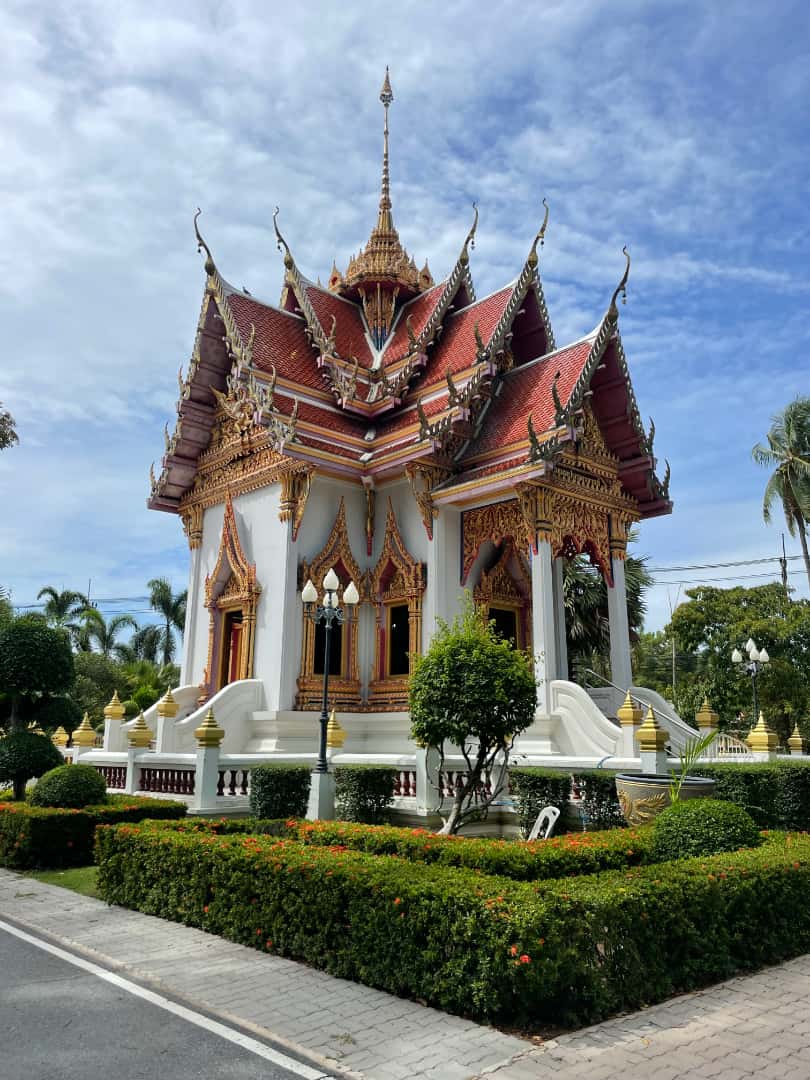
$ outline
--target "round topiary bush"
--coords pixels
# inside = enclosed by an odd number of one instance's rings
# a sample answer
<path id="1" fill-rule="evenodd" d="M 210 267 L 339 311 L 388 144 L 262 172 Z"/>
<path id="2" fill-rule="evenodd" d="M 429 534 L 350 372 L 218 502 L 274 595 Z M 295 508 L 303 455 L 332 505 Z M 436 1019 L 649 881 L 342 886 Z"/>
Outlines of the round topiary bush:
<path id="1" fill-rule="evenodd" d="M 701 798 L 677 802 L 662 812 L 655 820 L 653 831 L 653 857 L 661 861 L 711 854 L 759 846 L 763 839 L 752 817 L 739 805 L 718 800 Z"/>
<path id="2" fill-rule="evenodd" d="M 73 765 L 62 765 L 45 774 L 39 781 L 31 793 L 30 802 L 34 805 L 44 807 L 78 808 L 105 803 L 107 799 L 105 779 L 99 771 L 88 765 L 77 764 Z"/>
<path id="3" fill-rule="evenodd" d="M 26 783 L 29 779 L 41 776 L 63 762 L 63 757 L 48 737 L 26 730 L 16 730 L 0 740 L 0 781 L 12 781 L 14 800 L 24 800 Z"/>

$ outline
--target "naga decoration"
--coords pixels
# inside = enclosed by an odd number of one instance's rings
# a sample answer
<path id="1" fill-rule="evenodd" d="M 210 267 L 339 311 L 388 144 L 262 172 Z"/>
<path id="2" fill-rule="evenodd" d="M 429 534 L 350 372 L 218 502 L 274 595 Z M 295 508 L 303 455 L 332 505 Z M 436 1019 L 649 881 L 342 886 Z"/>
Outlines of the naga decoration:
<path id="1" fill-rule="evenodd" d="M 537 245 L 544 246 L 544 239 L 549 217 L 549 207 L 545 196 L 541 202 L 545 209 L 544 218 L 542 224 L 533 241 L 527 261 L 532 268 L 536 267 L 538 263 Z"/>
<path id="2" fill-rule="evenodd" d="M 329 365 L 329 376 L 333 390 L 340 401 L 344 403 L 355 397 L 357 385 L 359 366 L 359 360 L 355 358 L 352 372 L 348 373 L 344 369 L 333 363 Z"/>
<path id="3" fill-rule="evenodd" d="M 653 418 L 650 416 L 650 426 L 646 441 L 648 453 L 652 456 L 654 451 L 655 425 Z"/>
<path id="4" fill-rule="evenodd" d="M 618 320 L 619 314 L 616 301 L 620 293 L 622 296 L 622 305 L 626 304 L 626 287 L 629 276 L 631 261 L 626 245 L 622 248 L 626 259 L 626 264 L 624 273 L 619 283 L 612 296 L 608 311 L 608 318 L 611 323 L 615 324 Z"/>
<path id="5" fill-rule="evenodd" d="M 551 389 L 551 394 L 554 406 L 554 419 L 555 427 L 559 427 L 568 424 L 569 420 L 569 410 L 563 407 L 557 387 L 558 381 L 561 375 L 561 371 L 557 371 L 552 382 Z"/>
<path id="6" fill-rule="evenodd" d="M 661 485 L 662 494 L 665 499 L 669 499 L 669 492 L 671 473 L 671 467 L 669 461 L 665 459 L 665 464 L 666 466 L 664 478 Z"/>
<path id="7" fill-rule="evenodd" d="M 213 276 L 216 272 L 216 268 L 211 251 L 201 234 L 198 225 L 198 220 L 202 212 L 200 207 L 197 207 L 194 217 L 194 228 L 197 241 L 197 249 L 198 253 L 204 250 L 206 254 L 206 260 L 204 266 L 206 272 L 209 276 Z"/>

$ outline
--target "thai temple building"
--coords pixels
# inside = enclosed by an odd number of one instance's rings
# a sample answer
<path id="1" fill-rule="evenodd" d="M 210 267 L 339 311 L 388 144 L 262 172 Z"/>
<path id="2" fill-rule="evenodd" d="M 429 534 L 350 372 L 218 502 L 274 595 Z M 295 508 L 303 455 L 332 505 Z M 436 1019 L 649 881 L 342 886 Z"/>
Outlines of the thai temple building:
<path id="1" fill-rule="evenodd" d="M 147 712 L 155 754 L 194 751 L 193 734 L 210 708 L 224 733 L 223 754 L 304 757 L 316 755 L 324 658 L 322 629 L 305 616 L 300 592 L 310 578 L 322 596 L 322 578 L 334 568 L 342 591 L 353 581 L 361 597 L 354 616 L 333 633 L 328 696 L 347 735 L 343 759 L 415 762 L 407 709 L 411 657 L 427 648 L 439 619 L 452 619 L 467 590 L 503 633 L 535 656 L 538 692 L 535 724 L 517 742 L 516 751 L 531 762 L 628 760 L 639 755 L 615 718 L 632 682 L 624 564 L 629 526 L 671 511 L 668 466 L 662 478 L 634 395 L 620 331 L 618 300 L 627 282 L 630 260 L 589 335 L 560 346 L 544 296 L 539 261 L 549 210 L 513 280 L 489 296 L 477 297 L 471 267 L 478 211 L 447 275 L 436 282 L 427 261 L 407 253 L 394 222 L 389 171 L 389 109 L 394 98 L 387 72 L 380 97 L 384 116 L 381 190 L 376 220 L 366 246 L 318 284 L 304 276 L 274 214 L 284 273 L 277 305 L 228 284 L 194 219 L 206 277 L 190 365 L 180 376 L 176 419 L 159 468 L 152 471 L 149 508 L 178 515 L 188 541 L 191 563 L 181 682 L 171 710 Z M 562 584 L 563 560 L 584 553 L 608 584 L 612 686 L 589 691 L 569 680 Z M 651 691 L 638 690 L 654 703 L 674 748 L 691 730 Z M 107 738 L 106 751 L 122 751 L 124 730 Z"/>

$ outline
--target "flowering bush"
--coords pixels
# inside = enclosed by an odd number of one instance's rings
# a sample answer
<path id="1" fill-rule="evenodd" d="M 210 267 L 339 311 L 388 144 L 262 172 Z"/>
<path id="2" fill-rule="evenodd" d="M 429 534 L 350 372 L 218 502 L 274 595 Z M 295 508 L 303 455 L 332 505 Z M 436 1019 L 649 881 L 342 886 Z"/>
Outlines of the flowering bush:
<path id="1" fill-rule="evenodd" d="M 810 884 L 810 837 L 773 833 L 759 849 L 553 880 L 528 882 L 355 850 L 339 842 L 325 847 L 273 835 L 217 834 L 216 827 L 160 827 L 150 823 L 97 829 L 98 887 L 105 900 L 205 929 L 252 947 L 299 959 L 333 974 L 475 1018 L 528 1026 L 589 1021 L 800 953 L 810 948 L 810 912 L 804 901 Z"/>
<path id="2" fill-rule="evenodd" d="M 25 802 L 0 803 L 0 866 L 22 869 L 37 867 L 57 868 L 90 864 L 93 860 L 93 845 L 96 826 L 101 823 L 134 822 L 147 818 L 176 819 L 186 815 L 186 806 L 180 803 L 134 796 L 112 795 L 105 804 L 77 809 L 37 807 Z"/>
<path id="3" fill-rule="evenodd" d="M 526 843 L 502 840 L 439 835 L 426 830 L 367 825 L 338 821 L 259 821 L 244 819 L 240 820 L 205 821 L 191 820 L 169 826 L 187 832 L 268 834 L 293 839 L 310 846 L 335 846 L 381 855 L 395 855 L 408 861 L 463 868 L 528 881 L 594 873 L 601 870 L 646 864 L 651 861 L 651 832 L 649 828 L 593 833 L 567 834 L 544 841 Z"/>

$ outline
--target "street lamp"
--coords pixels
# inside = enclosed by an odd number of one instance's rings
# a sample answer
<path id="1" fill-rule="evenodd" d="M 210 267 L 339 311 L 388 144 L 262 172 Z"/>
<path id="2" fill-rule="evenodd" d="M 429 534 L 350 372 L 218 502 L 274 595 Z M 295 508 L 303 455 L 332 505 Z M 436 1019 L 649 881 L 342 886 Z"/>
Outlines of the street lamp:
<path id="1" fill-rule="evenodd" d="M 340 584 L 338 576 L 332 567 L 323 579 L 324 596 L 322 604 L 317 604 L 318 596 L 317 590 L 311 579 L 307 581 L 302 591 L 302 599 L 305 615 L 311 619 L 314 624 L 323 623 L 325 630 L 322 708 L 320 718 L 320 747 L 315 772 L 325 774 L 328 770 L 326 754 L 328 715 L 328 692 L 331 638 L 331 632 L 334 624 L 340 625 L 352 616 L 352 611 L 359 601 L 358 591 L 354 583 L 350 581 L 343 593 L 344 608 L 339 607 L 337 590 Z"/>
<path id="2" fill-rule="evenodd" d="M 744 656 L 736 647 L 732 653 L 732 661 L 736 664 L 741 665 L 752 680 L 753 708 L 753 723 L 756 724 L 759 716 L 757 685 L 757 678 L 764 666 L 769 663 L 770 657 L 765 649 L 759 650 L 754 642 L 750 637 L 744 647 L 748 656 Z"/>

